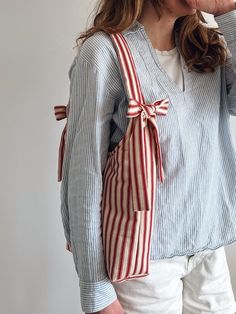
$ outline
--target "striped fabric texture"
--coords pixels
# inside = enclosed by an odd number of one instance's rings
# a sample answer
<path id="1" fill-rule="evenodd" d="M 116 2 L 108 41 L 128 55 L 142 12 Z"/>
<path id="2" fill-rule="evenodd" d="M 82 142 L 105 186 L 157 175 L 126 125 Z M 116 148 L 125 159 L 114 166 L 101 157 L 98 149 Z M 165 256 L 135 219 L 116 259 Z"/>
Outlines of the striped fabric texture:
<path id="1" fill-rule="evenodd" d="M 168 111 L 166 115 L 156 114 L 164 180 L 161 182 L 157 173 L 157 180 L 153 221 L 153 228 L 150 246 L 150 260 L 161 259 L 179 255 L 190 255 L 206 249 L 214 249 L 220 246 L 230 244 L 236 240 L 236 151 L 234 139 L 230 127 L 230 115 L 236 116 L 236 10 L 216 17 L 217 22 L 224 36 L 231 54 L 226 65 L 210 73 L 189 72 L 182 57 L 180 59 L 183 72 L 184 86 L 183 91 L 171 80 L 163 68 L 142 24 L 137 21 L 122 33 L 130 49 L 144 99 L 140 103 L 153 104 L 156 100 L 169 99 Z M 71 244 L 74 262 L 79 279 L 81 305 L 84 312 L 96 312 L 111 304 L 117 296 L 105 266 L 105 253 L 103 249 L 101 215 L 101 206 L 103 187 L 103 176 L 107 162 L 108 154 L 114 150 L 128 131 L 129 124 L 132 119 L 127 116 L 129 106 L 132 102 L 126 88 L 126 84 L 113 42 L 109 36 L 102 32 L 97 32 L 83 43 L 74 59 L 69 70 L 70 84 L 70 108 L 68 116 L 60 194 L 62 219 L 66 241 Z M 174 33 L 178 50 L 178 34 Z M 142 211 L 134 211 L 137 215 L 146 211 Z M 111 161 L 115 160 L 112 155 Z"/>
<path id="2" fill-rule="evenodd" d="M 112 282 L 120 281 L 145 276 L 149 274 L 150 257 L 150 243 L 153 224 L 153 216 L 155 201 L 157 174 L 159 175 L 159 179 L 163 182 L 164 176 L 162 164 L 161 149 L 159 142 L 158 128 L 156 122 L 156 114 L 166 115 L 168 108 L 168 100 L 166 99 L 156 101 L 150 104 L 145 104 L 139 81 L 137 76 L 133 59 L 126 41 L 123 34 L 119 33 L 111 36 L 116 47 L 120 64 L 125 80 L 129 97 L 128 111 L 126 117 L 130 118 L 129 126 L 125 134 L 121 140 L 112 151 L 108 153 L 107 163 L 104 172 L 103 185 L 104 189 L 102 203 L 102 233 L 105 261 L 109 277 Z M 159 170 L 156 169 L 159 164 Z"/>

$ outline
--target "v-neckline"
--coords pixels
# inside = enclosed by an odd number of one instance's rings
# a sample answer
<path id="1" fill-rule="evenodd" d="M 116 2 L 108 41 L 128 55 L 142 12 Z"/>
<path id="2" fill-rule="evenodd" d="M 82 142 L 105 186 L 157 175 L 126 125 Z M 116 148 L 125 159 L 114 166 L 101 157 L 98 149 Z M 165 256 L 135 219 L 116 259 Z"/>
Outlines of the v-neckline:
<path id="1" fill-rule="evenodd" d="M 149 37 L 147 34 L 143 24 L 142 24 L 137 20 L 135 20 L 134 25 L 133 23 L 132 29 L 136 29 L 135 28 L 139 30 L 146 41 L 148 45 L 150 51 L 154 62 L 158 71 L 160 71 L 162 75 L 162 80 L 164 83 L 166 88 L 177 93 L 185 94 L 186 92 L 186 88 L 188 81 L 188 76 L 189 72 L 185 63 L 185 61 L 182 56 L 179 49 L 178 42 L 178 35 L 176 31 L 175 32 L 175 41 L 177 50 L 180 56 L 180 60 L 183 78 L 183 90 L 170 78 L 168 74 L 163 67 L 159 59 L 155 49 L 153 46 Z"/>

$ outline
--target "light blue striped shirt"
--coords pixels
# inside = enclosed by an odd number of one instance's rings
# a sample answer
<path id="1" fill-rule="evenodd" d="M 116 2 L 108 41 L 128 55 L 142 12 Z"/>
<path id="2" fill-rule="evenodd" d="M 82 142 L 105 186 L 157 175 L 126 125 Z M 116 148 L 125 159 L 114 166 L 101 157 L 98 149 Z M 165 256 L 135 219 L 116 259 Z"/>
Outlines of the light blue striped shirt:
<path id="1" fill-rule="evenodd" d="M 127 41 L 132 53 L 145 100 L 150 102 L 167 97 L 170 101 L 169 110 L 166 116 L 157 116 L 157 123 L 159 130 L 165 176 L 165 183 L 158 182 L 154 224 L 151 246 L 151 259 L 161 259 L 179 255 L 190 255 L 206 249 L 214 249 L 220 246 L 229 244 L 236 240 L 236 150 L 230 127 L 230 115 L 236 115 L 236 10 L 215 18 L 224 36 L 230 52 L 228 65 L 218 69 L 213 73 L 204 73 L 188 72 L 181 55 L 181 64 L 183 69 L 184 87 L 183 92 L 170 78 L 163 68 L 142 24 L 136 21 L 130 28 L 122 32 Z M 63 179 L 61 185 L 61 213 L 66 239 L 72 245 L 75 268 L 78 273 L 82 308 L 84 312 L 94 312 L 103 309 L 115 300 L 117 296 L 112 284 L 107 276 L 104 261 L 101 233 L 101 212 L 100 207 L 102 188 L 102 172 L 105 166 L 108 151 L 112 150 L 122 138 L 128 126 L 126 115 L 128 102 L 126 89 L 114 46 L 109 36 L 101 31 L 96 33 L 81 46 L 69 69 L 70 85 L 70 109 L 67 128 L 66 148 L 63 167 Z M 178 48 L 177 33 L 175 42 Z"/>

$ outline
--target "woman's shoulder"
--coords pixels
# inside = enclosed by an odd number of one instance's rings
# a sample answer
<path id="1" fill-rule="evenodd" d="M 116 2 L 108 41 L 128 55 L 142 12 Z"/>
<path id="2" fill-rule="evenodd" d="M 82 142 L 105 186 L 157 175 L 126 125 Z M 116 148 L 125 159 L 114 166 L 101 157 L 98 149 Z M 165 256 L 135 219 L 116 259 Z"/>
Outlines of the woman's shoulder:
<path id="1" fill-rule="evenodd" d="M 85 62 L 95 69 L 99 71 L 106 71 L 110 70 L 114 71 L 118 65 L 118 60 L 115 48 L 111 38 L 108 34 L 102 31 L 97 31 L 92 35 L 85 40 L 78 48 L 76 56 L 75 56 L 69 71 L 70 73 L 72 69 L 76 64 L 78 62 Z"/>
<path id="2" fill-rule="evenodd" d="M 92 76 L 95 71 L 97 76 L 96 78 L 101 84 L 105 84 L 110 87 L 113 95 L 119 95 L 123 87 L 122 74 L 117 54 L 116 49 L 110 35 L 102 31 L 96 31 L 93 35 L 89 37 L 80 45 L 69 69 L 69 78 L 71 79 L 73 70 L 76 75 L 80 75 L 82 70 L 86 76 L 88 75 L 87 71 L 89 71 Z"/>
<path id="3" fill-rule="evenodd" d="M 79 54 L 80 54 L 85 57 L 85 55 L 88 55 L 92 57 L 96 57 L 96 56 L 100 57 L 104 54 L 111 53 L 113 56 L 115 52 L 114 47 L 111 36 L 103 31 L 97 31 L 83 42 L 79 49 Z"/>

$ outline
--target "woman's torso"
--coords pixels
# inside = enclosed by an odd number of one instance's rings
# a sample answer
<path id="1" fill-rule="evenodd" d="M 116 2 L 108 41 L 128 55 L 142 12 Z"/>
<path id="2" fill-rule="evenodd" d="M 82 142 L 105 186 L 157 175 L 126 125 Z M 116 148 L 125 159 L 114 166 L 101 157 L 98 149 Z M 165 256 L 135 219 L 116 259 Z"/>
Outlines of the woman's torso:
<path id="1" fill-rule="evenodd" d="M 183 80 L 181 84 L 180 75 L 175 82 L 161 64 L 156 51 L 152 46 L 143 27 L 137 21 L 133 26 L 123 32 L 131 51 L 146 102 L 151 102 L 158 99 L 169 98 L 170 103 L 168 112 L 166 116 L 157 116 L 165 179 L 163 183 L 158 182 L 154 224 L 151 248 L 151 259 L 165 258 L 177 255 L 193 254 L 204 249 L 215 248 L 221 245 L 229 243 L 236 239 L 236 215 L 235 211 L 236 195 L 236 152 L 230 131 L 229 116 L 226 105 L 226 95 L 222 85 L 222 72 L 219 67 L 214 73 L 204 73 L 188 72 L 182 56 L 179 57 Z M 106 34 L 99 32 L 88 40 L 87 47 L 91 53 L 82 48 L 81 53 L 86 54 L 89 62 L 94 62 L 99 70 L 104 72 L 104 78 L 111 82 L 115 99 L 114 111 L 111 123 L 111 130 L 109 150 L 111 151 L 120 141 L 126 132 L 129 120 L 126 116 L 128 101 L 123 78 L 121 74 L 115 50 L 111 41 Z"/>

